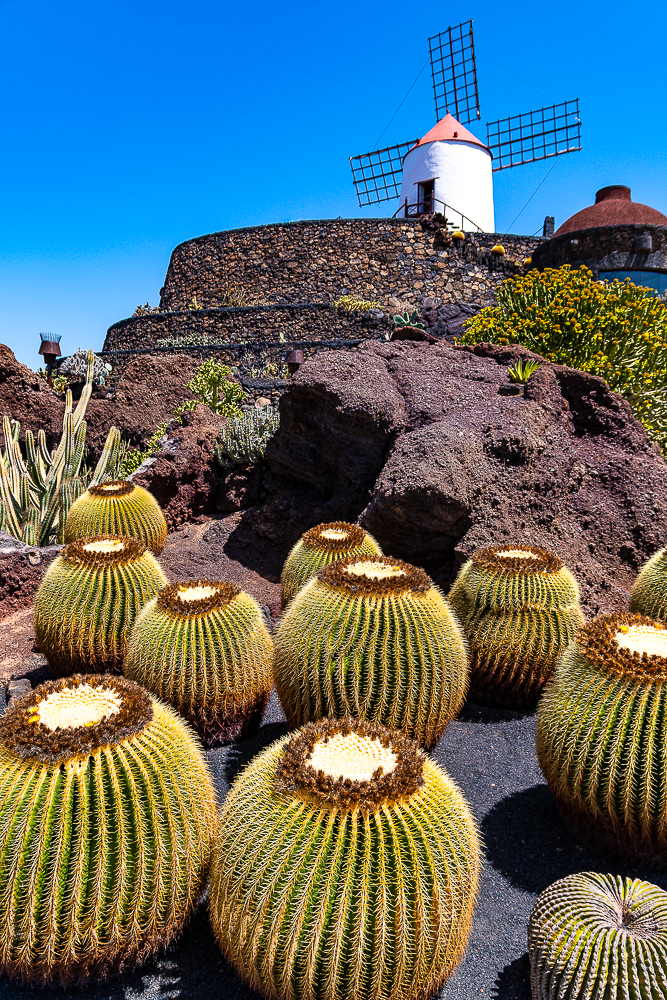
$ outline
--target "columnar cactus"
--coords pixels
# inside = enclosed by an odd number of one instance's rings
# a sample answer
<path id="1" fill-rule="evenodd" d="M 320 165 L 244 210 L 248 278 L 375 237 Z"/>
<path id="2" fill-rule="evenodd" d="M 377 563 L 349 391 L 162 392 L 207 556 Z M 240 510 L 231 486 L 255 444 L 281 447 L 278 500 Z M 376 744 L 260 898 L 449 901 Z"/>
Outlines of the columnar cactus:
<path id="1" fill-rule="evenodd" d="M 413 1000 L 434 995 L 462 957 L 467 942 L 479 877 L 480 851 L 476 826 L 461 795 L 448 776 L 402 734 L 369 722 L 348 720 L 314 723 L 268 747 L 237 777 L 221 811 L 212 867 L 210 917 L 222 953 L 249 985 L 273 1000 L 360 1000 L 390 998 Z"/>
<path id="2" fill-rule="evenodd" d="M 449 600 L 462 625 L 470 646 L 470 698 L 480 703 L 499 707 L 534 708 L 545 684 L 554 671 L 557 658 L 569 643 L 584 620 L 579 604 L 579 588 L 572 574 L 555 555 L 543 549 L 530 546 L 499 546 L 479 550 L 461 569 L 449 595 Z"/>
<path id="3" fill-rule="evenodd" d="M 466 644 L 459 626 L 443 596 L 423 570 L 386 556 L 353 556 L 328 565 L 298 592 L 285 612 L 275 639 L 275 684 L 289 724 L 296 726 L 325 717 L 357 716 L 400 729 L 426 747 L 432 747 L 464 702 L 468 678 Z"/>
<path id="4" fill-rule="evenodd" d="M 667 715 L 667 628 L 656 620 L 632 613 L 618 613 L 598 618 L 581 628 L 559 661 L 553 680 L 546 688 L 538 708 L 537 750 L 540 766 L 567 819 L 587 835 L 615 848 L 667 861 L 667 795 L 664 777 L 667 772 L 667 739 L 664 726 Z"/>
<path id="5" fill-rule="evenodd" d="M 258 723 L 272 684 L 273 645 L 258 604 L 252 597 L 230 583 L 206 580 L 194 580 L 165 588 L 143 608 L 134 625 L 127 645 L 123 668 L 125 675 L 173 705 L 195 726 L 206 741 L 237 739 Z"/>
<path id="6" fill-rule="evenodd" d="M 0 970 L 11 977 L 42 985 L 91 982 L 145 959 L 176 936 L 200 899 L 216 824 L 214 790 L 203 756 L 187 725 L 174 712 L 122 677 L 78 675 L 42 685 L 12 706 L 0 721 Z"/>
<path id="7" fill-rule="evenodd" d="M 667 894 L 657 886 L 637 879 L 583 872 L 568 876 L 551 885 L 539 896 L 531 915 L 528 931 L 528 947 L 531 965 L 531 983 L 533 1000 L 555 1000 L 566 997 L 578 1000 L 665 1000 L 667 984 Z"/>
<path id="8" fill-rule="evenodd" d="M 346 557 L 368 555 L 383 555 L 375 539 L 359 526 L 339 521 L 319 525 L 305 532 L 291 550 L 283 567 L 281 578 L 281 600 L 284 608 L 303 585 L 309 581 L 319 570 L 331 563 Z"/>
<path id="9" fill-rule="evenodd" d="M 58 676 L 87 670 L 98 673 L 120 670 L 126 642 L 135 619 L 141 608 L 169 582 L 156 559 L 141 542 L 128 537 L 100 536 L 69 543 L 50 565 L 42 581 L 35 599 L 35 633 L 38 646 Z"/>
<path id="10" fill-rule="evenodd" d="M 632 588 L 630 604 L 630 610 L 663 621 L 667 621 L 667 550 L 661 549 L 654 554 L 643 566 Z"/>
<path id="11" fill-rule="evenodd" d="M 152 495 L 144 489 L 124 480 L 114 480 L 95 486 L 90 486 L 71 507 L 65 525 L 65 543 L 79 539 L 102 535 L 114 535 L 132 537 L 142 542 L 157 556 L 164 547 L 167 535 L 167 524 L 161 509 Z"/>

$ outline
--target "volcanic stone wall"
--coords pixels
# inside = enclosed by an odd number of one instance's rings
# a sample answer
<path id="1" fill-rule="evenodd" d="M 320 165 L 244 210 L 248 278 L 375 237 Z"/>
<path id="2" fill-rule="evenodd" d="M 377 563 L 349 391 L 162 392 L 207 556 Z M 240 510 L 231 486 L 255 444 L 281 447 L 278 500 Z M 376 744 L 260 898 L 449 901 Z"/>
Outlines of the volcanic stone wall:
<path id="1" fill-rule="evenodd" d="M 463 246 L 447 245 L 441 229 L 432 220 L 394 219 L 341 219 L 278 224 L 213 233 L 184 243 L 174 248 L 159 303 L 162 310 L 184 310 L 196 294 L 198 303 L 208 308 L 224 305 L 229 288 L 235 286 L 256 303 L 330 302 L 345 293 L 385 303 L 389 297 L 416 302 L 426 297 L 436 297 L 442 303 L 460 300 L 488 301 L 499 282 L 511 272 L 510 261 L 521 263 L 542 240 L 537 238 L 496 234 L 468 234 Z M 489 260 L 489 249 L 500 242 L 507 252 L 506 258 Z"/>
<path id="2" fill-rule="evenodd" d="M 667 271 L 667 227 L 643 224 L 628 224 L 592 228 L 565 233 L 542 242 L 533 253 L 533 264 L 541 269 L 547 267 L 557 268 L 569 263 L 573 267 L 585 265 L 592 269 L 597 280 L 600 271 L 619 269 Z M 641 244 L 647 242 L 647 236 L 650 247 L 641 248 Z"/>

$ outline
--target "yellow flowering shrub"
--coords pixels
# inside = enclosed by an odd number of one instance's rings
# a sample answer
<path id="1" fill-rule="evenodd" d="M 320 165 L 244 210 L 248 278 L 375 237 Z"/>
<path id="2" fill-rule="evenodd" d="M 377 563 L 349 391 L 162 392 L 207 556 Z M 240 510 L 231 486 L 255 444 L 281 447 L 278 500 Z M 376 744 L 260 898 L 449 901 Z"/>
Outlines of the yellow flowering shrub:
<path id="1" fill-rule="evenodd" d="M 629 281 L 598 282 L 585 266 L 572 271 L 568 265 L 559 269 L 531 270 L 528 274 L 507 279 L 498 289 L 496 306 L 485 308 L 467 323 L 459 343 L 466 344 L 489 342 L 505 345 L 516 342 L 555 363 L 566 365 L 601 377 L 630 403 L 633 413 L 643 424 L 649 436 L 664 448 L 667 444 L 667 309 L 660 298 Z"/>

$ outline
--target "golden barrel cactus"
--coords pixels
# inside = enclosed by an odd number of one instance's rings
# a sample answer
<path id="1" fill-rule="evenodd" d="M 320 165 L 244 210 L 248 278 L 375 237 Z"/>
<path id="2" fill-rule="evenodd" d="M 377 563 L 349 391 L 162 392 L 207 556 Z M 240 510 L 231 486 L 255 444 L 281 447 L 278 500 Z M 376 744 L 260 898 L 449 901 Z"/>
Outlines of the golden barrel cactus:
<path id="1" fill-rule="evenodd" d="M 469 644 L 470 656 L 470 698 L 479 703 L 499 707 L 534 708 L 545 684 L 554 671 L 557 660 L 584 621 L 579 602 L 579 590 L 577 582 L 558 557 L 545 549 L 529 546 L 499 546 L 480 549 L 461 569 L 449 594 L 449 600 L 461 623 Z"/>
<path id="2" fill-rule="evenodd" d="M 290 727 L 327 717 L 357 716 L 400 729 L 426 747 L 431 748 L 465 701 L 468 678 L 466 643 L 459 626 L 444 597 L 424 571 L 394 558 L 374 556 L 354 556 L 331 564 L 300 590 L 285 612 L 275 638 L 274 672 L 277 690 Z"/>
<path id="3" fill-rule="evenodd" d="M 600 617 L 582 627 L 559 661 L 553 680 L 546 688 L 538 707 L 537 749 L 540 766 L 567 820 L 589 837 L 614 848 L 667 862 L 667 730 L 667 628 L 659 621 L 629 612 Z"/>
<path id="4" fill-rule="evenodd" d="M 36 595 L 34 620 L 37 645 L 57 675 L 88 671 L 98 673 L 120 671 L 127 639 L 139 610 L 169 582 L 155 558 L 140 541 L 127 537 L 102 536 L 94 538 L 81 539 L 67 545 L 49 566 Z"/>
<path id="5" fill-rule="evenodd" d="M 142 542 L 157 556 L 164 547 L 167 536 L 167 524 L 161 509 L 152 495 L 141 487 L 124 480 L 114 480 L 95 486 L 90 486 L 71 507 L 66 520 L 64 539 L 67 543 L 83 538 L 104 535 L 128 536 Z"/>
<path id="6" fill-rule="evenodd" d="M 662 621 L 667 621 L 667 552 L 664 548 L 655 553 L 643 566 L 632 588 L 630 603 L 630 610 Z"/>
<path id="7" fill-rule="evenodd" d="M 0 722 L 0 970 L 11 977 L 42 985 L 92 982 L 146 959 L 176 936 L 199 901 L 209 860 L 216 821 L 214 792 L 208 770 L 194 736 L 177 714 L 122 677 L 80 675 L 41 685 L 10 708 Z"/>
<path id="8" fill-rule="evenodd" d="M 281 576 L 281 601 L 284 608 L 304 584 L 308 582 L 320 569 L 340 559 L 353 556 L 372 555 L 382 555 L 376 540 L 359 526 L 339 521 L 319 525 L 306 531 L 292 548 L 284 565 Z"/>
<path id="9" fill-rule="evenodd" d="M 387 998 L 414 1000 L 434 995 L 462 957 L 467 943 L 479 878 L 480 850 L 476 826 L 462 796 L 446 774 L 402 734 L 367 721 L 322 720 L 278 741 L 254 759 L 235 781 L 221 811 L 212 867 L 210 918 L 224 956 L 250 986 L 274 1000 L 363 1000 Z"/>
<path id="10" fill-rule="evenodd" d="M 273 682 L 273 645 L 259 606 L 253 597 L 226 581 L 193 580 L 165 588 L 143 608 L 134 625 L 126 649 L 123 670 L 125 675 L 173 705 L 191 722 L 207 742 L 240 738 L 257 725 Z"/>
<path id="11" fill-rule="evenodd" d="M 657 886 L 641 880 L 582 871 L 559 880 L 540 894 L 531 915 L 528 931 L 528 948 L 531 965 L 531 983 L 533 1000 L 554 1000 L 565 997 L 580 1000 L 665 1000 L 667 985 L 667 893 Z"/>

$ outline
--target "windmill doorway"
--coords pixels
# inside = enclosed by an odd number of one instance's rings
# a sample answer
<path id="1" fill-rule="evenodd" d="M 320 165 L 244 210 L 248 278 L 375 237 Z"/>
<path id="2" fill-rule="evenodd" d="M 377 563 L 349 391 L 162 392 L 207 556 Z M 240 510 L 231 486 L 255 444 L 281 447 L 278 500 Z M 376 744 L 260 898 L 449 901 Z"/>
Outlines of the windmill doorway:
<path id="1" fill-rule="evenodd" d="M 431 214 L 433 211 L 434 195 L 434 187 L 435 179 L 431 179 L 417 183 L 417 214 Z"/>

